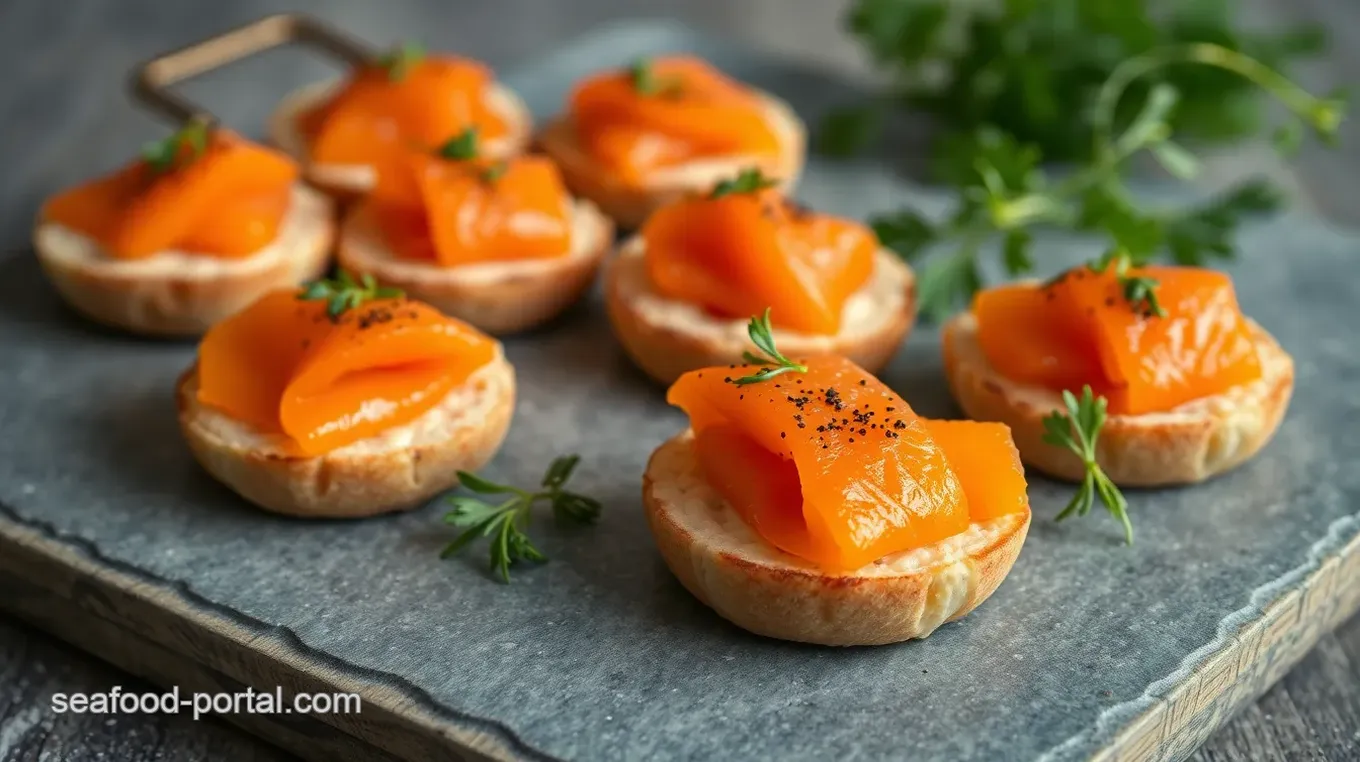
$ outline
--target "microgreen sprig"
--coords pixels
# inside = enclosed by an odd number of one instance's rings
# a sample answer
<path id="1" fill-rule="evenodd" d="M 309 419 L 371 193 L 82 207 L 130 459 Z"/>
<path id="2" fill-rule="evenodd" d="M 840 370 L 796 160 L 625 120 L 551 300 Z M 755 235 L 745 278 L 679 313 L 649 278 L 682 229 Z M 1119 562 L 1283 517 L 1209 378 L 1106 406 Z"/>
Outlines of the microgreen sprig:
<path id="1" fill-rule="evenodd" d="M 477 159 L 479 146 L 477 127 L 468 127 L 464 131 L 449 139 L 437 149 L 436 153 L 442 158 L 456 161 Z"/>
<path id="2" fill-rule="evenodd" d="M 405 292 L 397 288 L 380 286 L 370 274 L 363 274 L 357 282 L 348 272 L 341 270 L 334 279 L 323 279 L 307 284 L 299 294 L 298 299 L 307 301 L 322 300 L 327 301 L 327 315 L 333 321 L 337 321 L 346 310 L 355 309 L 368 301 L 403 297 Z"/>
<path id="3" fill-rule="evenodd" d="M 563 489 L 579 461 L 579 455 L 567 455 L 554 460 L 543 477 L 539 490 L 533 491 L 496 483 L 466 472 L 458 472 L 461 487 L 481 495 L 509 495 L 503 502 L 492 504 L 474 497 L 456 496 L 450 499 L 454 509 L 445 516 L 445 522 L 465 530 L 442 551 L 440 558 L 451 557 L 479 537 L 490 537 L 490 569 L 505 582 L 510 582 L 510 568 L 520 562 L 542 562 L 547 560 L 546 556 L 534 546 L 526 533 L 533 505 L 542 500 L 549 500 L 555 518 L 562 523 L 589 524 L 597 521 L 603 506 L 596 500 Z"/>
<path id="4" fill-rule="evenodd" d="M 1072 515 L 1087 516 L 1098 497 L 1114 518 L 1123 524 L 1126 544 L 1133 545 L 1133 528 L 1129 518 L 1127 501 L 1116 485 L 1111 481 L 1097 462 L 1097 444 L 1099 435 L 1107 417 L 1107 400 L 1102 396 L 1097 398 L 1089 385 L 1083 387 L 1080 399 L 1065 389 L 1062 395 L 1067 412 L 1055 411 L 1043 419 L 1045 443 L 1070 450 L 1080 458 L 1085 468 L 1082 482 L 1076 494 L 1057 518 L 1059 522 Z"/>
<path id="5" fill-rule="evenodd" d="M 762 316 L 751 318 L 748 327 L 748 334 L 752 342 L 765 356 L 760 356 L 748 351 L 743 353 L 743 359 L 749 364 L 765 366 L 752 375 L 739 378 L 731 382 L 737 385 L 747 385 L 761 382 L 788 372 L 807 373 L 807 366 L 794 362 L 778 351 L 774 344 L 770 319 L 771 309 L 767 308 Z"/>
<path id="6" fill-rule="evenodd" d="M 209 135 L 209 127 L 205 122 L 195 119 L 184 125 L 181 129 L 161 140 L 148 142 L 141 148 L 141 157 L 153 171 L 158 174 L 170 171 L 179 163 L 182 149 L 187 146 L 190 150 L 186 163 L 201 157 L 207 150 Z"/>
<path id="7" fill-rule="evenodd" d="M 710 194 L 709 199 L 717 199 L 730 195 L 745 193 L 752 193 L 776 186 L 778 181 L 764 175 L 761 169 L 756 167 L 741 170 L 735 177 L 721 181 L 715 185 Z"/>
<path id="8" fill-rule="evenodd" d="M 379 57 L 376 63 L 378 67 L 385 70 L 390 81 L 397 82 L 403 80 L 409 72 L 427 56 L 426 48 L 418 42 L 406 42 L 396 46 L 386 53 Z"/>
<path id="9" fill-rule="evenodd" d="M 1132 276 L 1127 273 L 1133 265 L 1132 258 L 1127 251 L 1120 249 L 1113 249 L 1096 262 L 1088 266 L 1094 272 L 1103 273 L 1112 265 L 1115 269 L 1116 281 L 1122 292 L 1124 298 L 1135 311 L 1146 317 L 1166 317 L 1166 312 L 1160 304 L 1156 291 L 1159 283 L 1156 279 L 1146 276 Z"/>
<path id="10" fill-rule="evenodd" d="M 635 91 L 644 96 L 661 96 L 677 93 L 681 85 L 680 80 L 674 77 L 663 77 L 658 74 L 652 61 L 644 58 L 636 61 L 628 67 L 628 75 Z"/>
<path id="11" fill-rule="evenodd" d="M 452 161 L 470 161 L 478 158 L 480 149 L 477 127 L 468 127 L 462 132 L 447 141 L 436 150 L 437 155 L 444 159 Z M 509 168 L 508 162 L 502 160 L 494 162 L 484 168 L 481 173 L 482 180 L 487 183 L 492 183 L 503 177 Z"/>

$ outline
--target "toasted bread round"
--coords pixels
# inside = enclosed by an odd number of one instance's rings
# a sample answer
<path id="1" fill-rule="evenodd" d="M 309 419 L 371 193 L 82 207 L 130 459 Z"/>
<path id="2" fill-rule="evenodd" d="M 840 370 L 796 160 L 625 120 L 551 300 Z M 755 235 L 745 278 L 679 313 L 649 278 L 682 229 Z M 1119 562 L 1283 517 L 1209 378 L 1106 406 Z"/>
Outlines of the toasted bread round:
<path id="1" fill-rule="evenodd" d="M 764 542 L 706 482 L 695 458 L 693 432 L 688 430 L 662 444 L 652 455 L 644 475 L 643 498 L 647 518 L 664 560 L 683 585 L 696 597 L 732 623 L 754 633 L 780 639 L 833 646 L 876 645 L 926 637 L 942 624 L 966 616 L 997 589 L 1017 559 L 1030 525 L 1030 509 L 972 525 L 964 532 L 925 548 L 894 554 L 850 573 L 827 573 Z"/>
<path id="2" fill-rule="evenodd" d="M 180 426 L 193 455 L 208 472 L 250 502 L 272 512 L 306 518 L 359 518 L 417 507 L 436 494 L 458 485 L 457 471 L 477 471 L 495 455 L 508 431 L 515 402 L 515 378 L 512 366 L 499 354 L 446 396 L 443 401 L 413 421 L 321 455 L 306 457 L 289 454 L 274 437 L 197 401 L 198 367 L 191 367 L 180 377 L 176 393 Z"/>
<path id="3" fill-rule="evenodd" d="M 1294 385 L 1293 360 L 1264 329 L 1252 322 L 1250 326 L 1264 373 L 1259 380 L 1158 413 L 1109 416 L 1099 435 L 1097 461 L 1112 481 L 1121 486 L 1144 487 L 1196 483 L 1222 473 L 1250 459 L 1268 442 L 1284 417 Z M 1086 469 L 1075 453 L 1043 442 L 1043 417 L 1065 408 L 1058 392 L 1011 382 L 990 365 L 977 338 L 977 321 L 971 313 L 960 314 L 946 324 L 943 337 L 944 367 L 954 396 L 967 415 L 975 420 L 1003 422 L 1009 426 L 1024 463 L 1054 477 L 1080 482 Z"/>
<path id="4" fill-rule="evenodd" d="M 591 202 L 574 201 L 572 251 L 558 258 L 495 262 L 448 267 L 401 259 L 388 248 L 368 206 L 361 203 L 348 212 L 341 230 L 337 259 L 343 268 L 358 273 L 368 273 L 383 284 L 403 289 L 408 295 L 494 335 L 504 335 L 526 330 L 547 322 L 575 303 L 590 288 L 602 260 L 613 244 L 613 224 Z"/>
<path id="5" fill-rule="evenodd" d="M 275 241 L 255 254 L 233 260 L 167 250 L 141 260 L 119 260 L 106 255 L 96 241 L 57 223 L 40 221 L 34 229 L 34 245 L 40 264 L 58 292 L 76 310 L 100 323 L 140 334 L 162 336 L 191 336 L 203 333 L 209 326 L 254 302 L 260 295 L 319 277 L 327 269 L 336 229 L 331 200 L 314 190 L 298 184 L 293 190 L 293 201 Z"/>
<path id="6" fill-rule="evenodd" d="M 641 369 L 655 379 L 668 385 L 688 370 L 741 363 L 744 352 L 751 350 L 747 319 L 734 320 L 715 317 L 696 305 L 671 299 L 655 292 L 645 269 L 645 241 L 638 235 L 623 244 L 617 256 L 606 263 L 603 276 L 607 312 L 620 343 Z M 773 335 L 778 349 L 789 358 L 841 353 L 872 373 L 878 371 L 890 361 L 915 321 L 915 278 L 912 269 L 886 249 L 876 253 L 874 270 L 868 282 L 846 302 L 840 331 L 833 335 L 815 335 L 775 329 Z"/>
<path id="7" fill-rule="evenodd" d="M 537 145 L 557 162 L 567 184 L 575 194 L 593 201 L 623 229 L 635 229 L 657 208 L 690 193 L 708 191 L 718 182 L 732 177 L 743 169 L 758 168 L 767 176 L 778 181 L 777 187 L 789 193 L 796 185 L 805 161 L 806 129 L 788 103 L 768 94 L 760 93 L 762 102 L 779 138 L 780 150 L 775 156 L 731 156 L 708 158 L 656 172 L 640 184 L 624 182 L 599 162 L 581 146 L 569 115 L 561 115 L 543 128 L 537 138 Z"/>
<path id="8" fill-rule="evenodd" d="M 315 83 L 302 87 L 285 97 L 269 118 L 267 130 L 270 141 L 277 147 L 304 165 L 308 181 L 327 192 L 346 198 L 361 195 L 371 189 L 377 181 L 374 167 L 363 165 L 311 164 L 307 141 L 297 127 L 298 116 L 331 96 L 340 85 L 339 81 Z M 492 159 L 501 159 L 522 153 L 528 146 L 532 133 L 532 116 L 527 106 L 517 94 L 499 83 L 492 83 L 488 95 L 490 106 L 509 123 L 509 133 L 498 139 L 481 141 L 479 149 L 482 155 Z"/>

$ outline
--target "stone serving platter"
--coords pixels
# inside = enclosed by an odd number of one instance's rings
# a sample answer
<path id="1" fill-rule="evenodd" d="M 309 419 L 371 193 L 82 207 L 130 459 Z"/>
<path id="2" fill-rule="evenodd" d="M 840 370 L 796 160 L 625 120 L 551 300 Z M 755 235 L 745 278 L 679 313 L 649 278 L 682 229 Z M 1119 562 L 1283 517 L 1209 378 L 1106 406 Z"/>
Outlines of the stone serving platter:
<path id="1" fill-rule="evenodd" d="M 0 605 L 135 673 L 182 690 L 354 691 L 364 698 L 362 714 L 340 716 L 238 715 L 226 718 L 310 759 L 990 760 L 1179 759 L 1286 671 L 1323 634 L 1360 604 L 1360 349 L 1355 338 L 1360 236 L 1295 216 L 1245 230 L 1234 272 L 1242 303 L 1297 359 L 1297 392 L 1275 441 L 1251 464 L 1201 487 L 1131 493 L 1138 544 L 1124 548 L 1117 525 L 1103 514 L 1060 525 L 1053 523 L 1071 488 L 1031 476 L 1034 527 L 1010 578 L 979 611 L 921 641 L 879 648 L 828 649 L 760 639 L 728 625 L 686 593 L 660 561 L 640 510 L 640 477 L 650 450 L 686 424 L 616 347 L 598 301 L 582 305 L 552 327 L 507 342 L 522 388 L 512 432 L 486 476 L 531 483 L 557 453 L 581 453 L 575 488 L 603 499 L 606 513 L 595 528 L 561 528 L 544 519 L 533 529 L 551 563 L 519 570 L 508 587 L 488 577 L 481 547 L 444 562 L 437 553 L 450 538 L 438 502 L 407 514 L 359 522 L 302 522 L 257 512 L 197 469 L 179 438 L 172 399 L 174 377 L 192 359 L 192 345 L 132 339 L 91 326 L 61 306 L 27 251 L 0 260 Z M 854 98 L 852 87 L 817 71 L 753 53 L 675 25 L 649 22 L 609 27 L 502 75 L 542 118 L 557 110 L 570 83 L 589 72 L 662 51 L 697 51 L 738 77 L 786 97 L 811 123 L 830 105 Z M 802 201 L 857 217 L 909 203 L 939 213 L 948 199 L 897 177 L 882 159 L 829 163 L 812 159 L 799 193 Z M 935 330 L 920 328 L 882 377 L 925 415 L 958 416 L 945 390 Z M 1093 242 L 1054 237 L 1043 246 L 1042 268 L 1050 272 L 1095 254 Z M 109 145 L 108 164 L 128 147 Z"/>

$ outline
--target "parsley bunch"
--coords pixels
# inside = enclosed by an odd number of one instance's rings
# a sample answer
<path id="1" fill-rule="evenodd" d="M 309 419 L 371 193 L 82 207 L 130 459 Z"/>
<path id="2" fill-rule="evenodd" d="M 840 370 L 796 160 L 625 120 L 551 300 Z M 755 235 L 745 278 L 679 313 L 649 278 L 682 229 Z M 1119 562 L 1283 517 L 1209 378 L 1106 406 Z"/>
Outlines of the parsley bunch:
<path id="1" fill-rule="evenodd" d="M 993 127 L 1059 161 L 1092 160 L 1089 126 L 1072 115 L 1089 112 L 1104 82 L 1124 61 L 1188 43 L 1205 42 L 1249 57 L 1276 71 L 1323 50 L 1326 35 L 1314 25 L 1260 33 L 1246 31 L 1233 21 L 1234 3 L 1217 0 L 1033 0 L 998 3 L 960 3 L 953 0 L 855 0 L 843 21 L 891 84 L 877 102 L 849 107 L 833 114 L 820 135 L 823 150 L 844 155 L 876 140 L 888 112 L 898 108 L 930 116 L 946 141 L 973 134 L 982 127 Z M 1188 66 L 1169 66 L 1138 82 L 1115 116 L 1120 125 L 1129 123 L 1152 88 L 1163 84 L 1181 94 L 1184 105 L 1170 122 L 1172 130 L 1203 140 L 1225 140 L 1249 135 L 1259 129 L 1259 107 L 1249 84 L 1227 71 Z"/>
<path id="2" fill-rule="evenodd" d="M 1160 256 L 1181 264 L 1200 265 L 1233 257 L 1232 232 L 1246 216 L 1276 208 L 1279 199 L 1269 185 L 1255 181 L 1243 183 L 1202 204 L 1170 209 L 1149 209 L 1135 202 L 1123 175 L 1131 158 L 1147 152 L 1176 177 L 1190 180 L 1200 168 L 1192 155 L 1171 138 L 1181 96 L 1173 86 L 1162 82 L 1151 87 L 1139 111 L 1120 132 L 1115 129 L 1132 85 L 1165 68 L 1189 65 L 1231 73 L 1273 95 L 1296 118 L 1278 131 L 1276 145 L 1286 154 L 1296 148 L 1305 127 L 1327 142 L 1334 140 L 1346 107 L 1338 97 L 1320 98 L 1310 94 L 1259 61 L 1217 44 L 1196 43 L 1154 51 L 1129 60 L 1115 69 L 1098 92 L 1089 122 L 1090 161 L 1057 178 L 1040 167 L 1043 150 L 1002 130 L 986 126 L 969 135 L 954 135 L 940 148 L 940 176 L 957 188 L 961 197 L 951 217 L 937 223 L 908 208 L 870 221 L 883 244 L 913 261 L 934 244 L 949 244 L 951 249 L 926 263 L 920 275 L 919 302 L 924 316 L 938 321 L 962 306 L 984 285 L 977 259 L 987 245 L 1000 240 L 1004 268 L 1011 277 L 1032 272 L 1032 228 L 1041 225 L 1098 233 L 1138 265 Z"/>

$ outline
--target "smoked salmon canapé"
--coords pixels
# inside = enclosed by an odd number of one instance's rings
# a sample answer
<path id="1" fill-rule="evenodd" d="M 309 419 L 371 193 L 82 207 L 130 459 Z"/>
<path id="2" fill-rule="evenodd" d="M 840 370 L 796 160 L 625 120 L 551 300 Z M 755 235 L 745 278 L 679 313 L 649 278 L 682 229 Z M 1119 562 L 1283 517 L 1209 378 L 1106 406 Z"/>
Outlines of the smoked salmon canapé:
<path id="1" fill-rule="evenodd" d="M 658 209 L 605 265 L 603 279 L 608 314 L 623 348 L 647 374 L 668 385 L 688 370 L 741 362 L 747 348 L 746 317 L 770 306 L 775 340 L 792 355 L 843 354 L 874 373 L 889 361 L 915 322 L 915 274 L 899 257 L 881 246 L 870 228 L 857 222 L 811 211 L 790 200 L 760 170 L 745 170 L 702 193 L 693 193 Z"/>
<path id="2" fill-rule="evenodd" d="M 977 295 L 970 309 L 945 325 L 943 344 L 945 367 L 953 394 L 970 418 L 1009 424 L 1025 464 L 1059 478 L 1080 481 L 1100 469 L 1114 484 L 1133 487 L 1195 483 L 1226 471 L 1253 457 L 1273 435 L 1285 414 L 1294 384 L 1293 360 L 1262 327 L 1242 315 L 1230 276 L 1220 271 L 1182 266 L 1133 266 L 1127 256 L 1106 257 L 1098 262 L 1074 268 L 1045 283 L 1023 282 L 988 289 Z M 1096 429 L 1092 460 L 1078 454 L 1082 447 L 1063 446 L 1044 420 L 1073 406 L 1061 396 L 1083 397 L 1088 386 L 1095 401 L 1106 408 L 1103 425 L 1087 421 L 1079 426 Z"/>
<path id="3" fill-rule="evenodd" d="M 248 141 L 228 131 L 193 123 L 163 140 L 145 146 L 141 157 L 112 173 L 55 194 L 43 204 L 32 237 L 40 264 L 58 292 L 75 310 L 100 323 L 145 335 L 194 336 L 272 290 L 295 286 L 325 272 L 335 237 L 332 203 L 326 196 L 299 183 L 299 165 L 283 154 Z"/>
<path id="4" fill-rule="evenodd" d="M 366 198 L 350 207 L 342 225 L 338 255 L 341 266 L 355 273 L 368 274 L 484 331 L 499 335 L 530 329 L 548 321 L 576 302 L 594 281 L 600 262 L 613 247 L 614 225 L 593 203 L 570 196 L 555 165 L 547 157 L 526 155 L 498 160 L 481 155 L 479 133 L 469 128 L 432 150 L 407 150 L 380 164 L 378 184 Z"/>
<path id="5" fill-rule="evenodd" d="M 702 192 L 745 167 L 757 167 L 787 190 L 795 186 L 805 160 L 806 129 L 789 105 L 774 96 L 732 80 L 710 64 L 693 56 L 671 55 L 637 61 L 628 67 L 602 72 L 581 82 L 569 95 L 564 112 L 540 131 L 537 143 L 558 162 L 572 191 L 593 200 L 624 229 L 637 228 L 654 209 L 691 192 Z"/>
<path id="6" fill-rule="evenodd" d="M 176 393 L 180 426 L 192 453 L 208 472 L 253 504 L 267 510 L 302 517 L 351 519 L 415 507 L 458 483 L 457 472 L 481 469 L 498 450 L 510 425 L 515 397 L 515 375 L 498 342 L 464 323 L 368 278 L 353 278 L 343 273 L 335 279 L 272 292 L 209 330 L 199 346 L 195 363 L 179 378 Z"/>
<path id="7" fill-rule="evenodd" d="M 450 136 L 472 127 L 483 137 L 483 151 L 489 158 L 507 158 L 525 150 L 532 136 L 532 116 L 520 97 L 497 80 L 489 67 L 471 59 L 425 52 L 418 44 L 401 45 L 364 66 L 356 67 L 343 80 L 309 85 L 286 97 L 270 118 L 268 132 L 274 144 L 304 164 L 309 181 L 343 198 L 364 194 L 376 184 L 376 164 L 392 152 L 412 145 L 433 150 Z"/>
<path id="8" fill-rule="evenodd" d="M 690 428 L 658 447 L 647 465 L 643 488 L 645 512 L 663 558 L 685 588 L 723 617 L 752 632 L 776 638 L 827 645 L 875 645 L 926 637 L 942 624 L 964 617 L 997 590 L 1021 551 L 1031 519 L 1025 475 L 1008 429 L 1004 424 L 921 419 L 904 400 L 863 369 L 841 356 L 788 359 L 780 356 L 774 365 L 719 366 L 685 373 L 669 390 L 668 401 L 687 412 Z"/>

